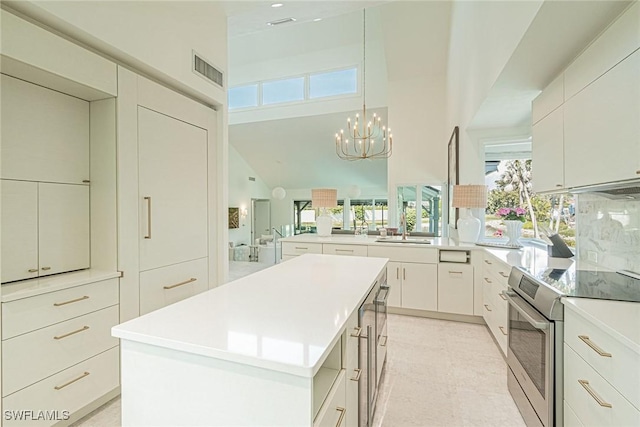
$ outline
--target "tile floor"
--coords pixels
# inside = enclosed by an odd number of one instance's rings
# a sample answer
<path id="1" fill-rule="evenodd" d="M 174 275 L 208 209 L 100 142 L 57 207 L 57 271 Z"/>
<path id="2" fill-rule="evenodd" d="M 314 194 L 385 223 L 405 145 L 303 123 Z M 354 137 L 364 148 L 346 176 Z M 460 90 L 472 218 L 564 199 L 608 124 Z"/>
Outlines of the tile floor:
<path id="1" fill-rule="evenodd" d="M 494 427 L 525 427 L 524 423 L 506 387 L 506 364 L 485 326 L 439 320 L 396 315 L 388 315 L 389 345 L 386 373 L 380 390 L 374 422 L 375 427 L 481 426 Z M 76 423 L 73 427 L 114 427 L 120 425 L 120 399 L 116 398 Z"/>

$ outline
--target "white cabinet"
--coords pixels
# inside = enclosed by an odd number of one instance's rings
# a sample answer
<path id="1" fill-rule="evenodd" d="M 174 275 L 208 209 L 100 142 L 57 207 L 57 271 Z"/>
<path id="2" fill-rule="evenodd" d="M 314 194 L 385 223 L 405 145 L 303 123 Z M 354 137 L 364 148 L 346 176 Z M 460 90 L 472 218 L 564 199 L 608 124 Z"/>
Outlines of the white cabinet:
<path id="1" fill-rule="evenodd" d="M 90 263 L 89 187 L 84 185 L 60 184 L 2 180 L 2 227 L 4 232 L 2 242 L 2 282 L 5 282 L 88 268 Z"/>
<path id="2" fill-rule="evenodd" d="M 390 289 L 389 294 L 387 301 L 387 305 L 391 307 L 402 307 L 402 282 L 401 273 L 403 264 L 399 262 L 390 261 L 387 265 L 387 283 Z"/>
<path id="3" fill-rule="evenodd" d="M 322 245 L 323 247 L 322 253 L 327 254 L 349 256 L 367 256 L 367 245 L 357 245 L 335 244 L 328 244 L 326 243 Z"/>
<path id="4" fill-rule="evenodd" d="M 11 77 L 1 75 L 2 149 L 1 178 L 8 179 L 80 184 L 89 179 L 89 140 L 90 114 L 89 102 Z"/>
<path id="5" fill-rule="evenodd" d="M 402 281 L 401 290 L 401 300 L 403 308 L 407 308 L 434 311 L 438 311 L 438 279 L 437 266 L 433 264 L 401 263 L 401 277 Z"/>
<path id="6" fill-rule="evenodd" d="M 564 101 L 564 76 L 562 73 L 540 93 L 532 102 L 532 122 L 534 125 L 537 123 L 553 111 L 560 107 Z"/>
<path id="7" fill-rule="evenodd" d="M 461 263 L 440 263 L 438 267 L 437 284 L 437 308 L 439 312 L 453 313 L 458 314 L 473 315 L 474 309 L 474 289 L 473 266 Z"/>
<path id="8" fill-rule="evenodd" d="M 563 107 L 561 106 L 532 126 L 532 144 L 533 148 L 532 157 L 532 171 L 533 175 L 532 180 L 535 192 L 548 192 L 561 190 L 564 186 L 564 165 L 565 161 L 564 152 L 564 139 L 563 130 L 564 124 Z"/>
<path id="9" fill-rule="evenodd" d="M 140 270 L 143 271 L 207 256 L 207 231 L 208 227 L 207 184 L 207 131 L 200 128 L 142 107 L 138 107 L 139 188 L 141 217 Z"/>
<path id="10" fill-rule="evenodd" d="M 38 184 L 33 182 L 1 180 L 1 217 L 2 239 L 2 283 L 28 278 L 37 277 L 39 272 L 38 255 Z"/>
<path id="11" fill-rule="evenodd" d="M 312 243 L 302 242 L 298 243 L 290 242 L 282 242 L 282 249 L 283 259 L 288 259 L 284 257 L 292 257 L 301 255 L 306 253 L 310 253 L 319 254 L 323 253 L 323 244 L 319 243 Z"/>
<path id="12" fill-rule="evenodd" d="M 490 254 L 485 253 L 483 275 L 483 317 L 490 331 L 493 335 L 505 357 L 507 353 L 508 337 L 508 330 L 507 326 L 508 318 L 508 303 L 502 292 L 507 290 L 508 283 L 508 279 L 511 267 L 505 264 Z"/>
<path id="13" fill-rule="evenodd" d="M 640 49 L 609 71 L 565 103 L 564 108 L 565 182 L 567 187 L 573 187 L 631 179 L 640 177 L 640 100 Z"/>

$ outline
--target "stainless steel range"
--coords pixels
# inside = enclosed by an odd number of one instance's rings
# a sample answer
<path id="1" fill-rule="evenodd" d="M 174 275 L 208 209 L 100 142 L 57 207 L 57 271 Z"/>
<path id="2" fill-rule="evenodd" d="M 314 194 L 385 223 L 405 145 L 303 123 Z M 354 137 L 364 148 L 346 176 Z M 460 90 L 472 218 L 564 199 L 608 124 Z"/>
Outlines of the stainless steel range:
<path id="1" fill-rule="evenodd" d="M 550 268 L 534 276 L 521 268 L 513 267 L 508 282 L 509 288 L 504 294 L 509 303 L 508 324 L 508 388 L 528 426 L 539 426 L 550 427 L 563 425 L 563 332 L 564 308 L 560 300 L 563 296 L 640 302 L 640 277 L 635 276 L 630 272 L 609 272 Z"/>

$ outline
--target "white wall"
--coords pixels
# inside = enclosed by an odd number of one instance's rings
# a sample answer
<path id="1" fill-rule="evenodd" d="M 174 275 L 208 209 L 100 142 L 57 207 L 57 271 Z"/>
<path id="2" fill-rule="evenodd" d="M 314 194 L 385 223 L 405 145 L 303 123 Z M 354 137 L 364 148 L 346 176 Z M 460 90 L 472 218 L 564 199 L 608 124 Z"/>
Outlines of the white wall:
<path id="1" fill-rule="evenodd" d="M 192 72 L 192 49 L 197 52 L 227 74 L 227 46 L 226 15 L 215 2 L 177 1 L 9 1 L 3 2 L 41 22 L 165 83 L 175 87 L 207 103 L 218 105 L 226 104 L 226 95 L 224 90 L 210 83 Z"/>
<path id="2" fill-rule="evenodd" d="M 233 242 L 236 246 L 242 243 L 246 244 L 250 244 L 251 236 L 251 223 L 252 219 L 251 204 L 251 198 L 262 199 L 270 199 L 272 190 L 268 188 L 261 178 L 256 175 L 254 170 L 249 166 L 233 147 L 229 146 L 229 184 L 228 203 L 229 207 L 236 207 L 247 209 L 248 215 L 244 218 L 240 218 L 240 227 L 237 229 L 229 229 L 228 236 L 229 242 Z M 256 181 L 250 181 L 248 177 L 255 177 Z"/>
<path id="3" fill-rule="evenodd" d="M 460 184 L 483 183 L 484 169 L 482 147 L 478 139 L 469 134 L 469 125 L 528 28 L 543 2 L 540 0 L 519 2 L 491 1 L 472 2 L 468 1 L 455 1 L 453 5 L 447 76 L 447 136 L 457 124 L 460 128 Z"/>

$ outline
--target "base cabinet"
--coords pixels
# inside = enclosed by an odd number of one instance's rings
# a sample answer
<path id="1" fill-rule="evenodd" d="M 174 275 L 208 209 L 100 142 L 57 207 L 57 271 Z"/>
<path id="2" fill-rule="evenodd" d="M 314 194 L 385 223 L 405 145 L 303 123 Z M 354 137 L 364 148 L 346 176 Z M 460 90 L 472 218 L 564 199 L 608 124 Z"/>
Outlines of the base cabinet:
<path id="1" fill-rule="evenodd" d="M 440 263 L 438 266 L 438 274 L 437 281 L 438 285 L 437 294 L 437 308 L 439 312 L 453 313 L 458 314 L 473 315 L 474 309 L 474 291 L 473 266 L 459 263 Z"/>
<path id="2" fill-rule="evenodd" d="M 402 263 L 402 277 L 402 307 L 407 308 L 434 311 L 438 311 L 438 279 L 437 266 L 434 264 L 422 264 Z"/>
<path id="3" fill-rule="evenodd" d="M 486 323 L 498 344 L 504 356 L 506 357 L 508 341 L 508 329 L 507 325 L 508 313 L 508 303 L 502 292 L 507 290 L 510 267 L 502 263 L 501 261 L 489 254 L 485 254 L 483 274 L 483 317 Z"/>

